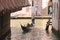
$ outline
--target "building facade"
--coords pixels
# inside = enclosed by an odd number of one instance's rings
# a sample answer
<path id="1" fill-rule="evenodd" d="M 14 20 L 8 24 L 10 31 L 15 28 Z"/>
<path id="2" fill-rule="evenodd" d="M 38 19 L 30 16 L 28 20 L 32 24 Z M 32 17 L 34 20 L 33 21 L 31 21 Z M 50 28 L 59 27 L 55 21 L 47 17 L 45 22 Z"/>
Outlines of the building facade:
<path id="1" fill-rule="evenodd" d="M 32 2 L 32 8 L 31 13 L 32 11 L 32 15 L 39 16 L 42 14 L 42 0 L 32 0 L 33 4 Z"/>
<path id="2" fill-rule="evenodd" d="M 30 5 L 29 4 L 28 0 L 22 0 L 24 1 L 20 0 L 0 0 L 0 40 L 5 40 L 5 36 L 6 38 L 10 33 L 10 36 L 8 40 L 10 40 L 11 36 L 11 32 L 10 23 L 10 13 L 15 12 L 19 10 L 22 10 L 22 7 L 26 7 Z"/>
<path id="3" fill-rule="evenodd" d="M 53 0 L 53 11 L 52 20 L 52 24 L 53 28 L 57 31 L 60 31 L 60 0 Z"/>
<path id="4" fill-rule="evenodd" d="M 52 1 L 51 0 L 42 0 L 42 16 L 52 16 L 50 15 L 50 11 L 52 12 L 52 7 L 51 7 L 52 6 Z M 50 9 L 51 9 L 51 10 Z M 52 14 L 52 13 L 51 14 Z"/>

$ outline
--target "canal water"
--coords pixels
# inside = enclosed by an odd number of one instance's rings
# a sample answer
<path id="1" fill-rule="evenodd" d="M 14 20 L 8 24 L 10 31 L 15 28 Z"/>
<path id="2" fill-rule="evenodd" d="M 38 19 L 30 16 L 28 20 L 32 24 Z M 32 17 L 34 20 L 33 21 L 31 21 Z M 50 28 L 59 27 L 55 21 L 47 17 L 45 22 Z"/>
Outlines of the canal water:
<path id="1" fill-rule="evenodd" d="M 31 22 L 31 19 L 12 19 L 10 20 L 11 32 L 11 40 L 59 40 L 59 38 L 54 34 L 53 33 L 51 29 L 52 27 L 52 25 L 49 26 L 49 30 L 47 31 L 45 30 L 46 26 L 46 21 L 47 23 L 48 19 L 35 19 L 35 24 L 31 31 L 25 34 L 21 33 L 23 32 L 20 25 L 21 24 L 27 25 L 27 23 Z M 58 34 L 57 33 L 57 35 L 58 35 Z"/>

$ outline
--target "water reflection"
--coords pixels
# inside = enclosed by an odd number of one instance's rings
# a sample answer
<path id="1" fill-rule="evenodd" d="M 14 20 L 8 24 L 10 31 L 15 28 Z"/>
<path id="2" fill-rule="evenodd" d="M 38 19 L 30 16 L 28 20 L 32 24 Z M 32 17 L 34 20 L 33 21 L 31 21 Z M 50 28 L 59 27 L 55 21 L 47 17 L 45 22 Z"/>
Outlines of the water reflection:
<path id="1" fill-rule="evenodd" d="M 12 28 L 11 26 L 12 34 L 11 40 L 59 40 L 57 36 L 54 35 L 56 34 L 51 33 L 53 32 L 49 30 L 47 31 L 43 28 L 45 28 L 46 21 L 48 20 L 44 19 L 42 20 L 40 19 L 37 20 L 36 18 L 36 20 L 35 24 L 36 22 L 34 29 L 33 29 L 29 32 L 25 34 L 22 34 L 22 30 L 20 26 L 20 23 L 24 23 L 28 22 L 26 23 L 30 22 L 30 19 L 24 19 L 26 20 L 22 19 L 17 19 L 19 20 L 11 20 L 11 24 Z M 13 22 L 13 26 L 12 24 Z M 16 24 L 16 25 L 15 26 L 15 24 Z"/>

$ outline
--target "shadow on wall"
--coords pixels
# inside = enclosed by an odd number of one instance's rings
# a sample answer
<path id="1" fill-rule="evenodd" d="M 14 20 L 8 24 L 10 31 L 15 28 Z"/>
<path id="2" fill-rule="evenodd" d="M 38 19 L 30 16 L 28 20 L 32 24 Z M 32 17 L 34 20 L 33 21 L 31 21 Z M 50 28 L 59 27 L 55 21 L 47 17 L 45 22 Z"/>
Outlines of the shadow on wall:
<path id="1" fill-rule="evenodd" d="M 53 27 L 52 32 L 58 39 L 59 40 L 60 40 L 60 32 L 58 31 L 56 31 Z"/>
<path id="2" fill-rule="evenodd" d="M 1 40 L 11 40 L 11 31 L 10 31 L 6 33 Z"/>
<path id="3" fill-rule="evenodd" d="M 7 12 L 3 12 L 7 14 L 3 14 L 3 13 L 2 11 L 2 16 L 0 16 L 0 32 L 1 32 L 0 36 L 0 40 L 4 40 L 8 38 L 5 38 L 9 35 L 8 39 L 10 40 L 11 36 L 11 32 L 10 23 L 10 12 L 8 10 Z"/>

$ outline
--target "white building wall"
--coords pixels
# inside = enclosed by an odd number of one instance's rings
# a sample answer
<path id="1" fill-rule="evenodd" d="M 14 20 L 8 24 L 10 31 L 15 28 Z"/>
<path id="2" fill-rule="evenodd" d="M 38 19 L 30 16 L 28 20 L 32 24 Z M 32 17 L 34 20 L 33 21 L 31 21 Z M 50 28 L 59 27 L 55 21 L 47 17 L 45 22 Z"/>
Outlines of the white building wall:
<path id="1" fill-rule="evenodd" d="M 32 15 L 36 16 L 36 14 L 39 15 L 41 15 L 42 11 L 42 0 L 32 0 L 34 4 L 34 6 L 32 6 Z"/>
<path id="2" fill-rule="evenodd" d="M 42 0 L 38 0 L 38 8 L 37 13 L 38 17 L 40 15 L 42 15 Z"/>
<path id="3" fill-rule="evenodd" d="M 52 19 L 53 17 L 52 21 L 52 25 L 55 30 L 58 30 L 58 13 L 59 15 L 58 10 L 58 5 L 56 4 L 60 4 L 58 2 L 58 0 L 53 0 L 53 12 Z"/>

